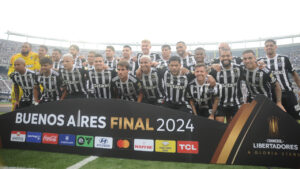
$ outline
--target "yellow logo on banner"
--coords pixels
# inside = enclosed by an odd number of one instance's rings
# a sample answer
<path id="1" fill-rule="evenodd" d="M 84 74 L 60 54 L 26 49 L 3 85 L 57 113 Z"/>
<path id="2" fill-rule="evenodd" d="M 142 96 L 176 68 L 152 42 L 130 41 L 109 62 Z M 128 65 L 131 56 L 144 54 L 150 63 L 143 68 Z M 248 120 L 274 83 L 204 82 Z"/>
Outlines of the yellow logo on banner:
<path id="1" fill-rule="evenodd" d="M 155 151 L 158 152 L 173 153 L 177 152 L 176 151 L 176 141 L 172 140 L 155 140 Z"/>

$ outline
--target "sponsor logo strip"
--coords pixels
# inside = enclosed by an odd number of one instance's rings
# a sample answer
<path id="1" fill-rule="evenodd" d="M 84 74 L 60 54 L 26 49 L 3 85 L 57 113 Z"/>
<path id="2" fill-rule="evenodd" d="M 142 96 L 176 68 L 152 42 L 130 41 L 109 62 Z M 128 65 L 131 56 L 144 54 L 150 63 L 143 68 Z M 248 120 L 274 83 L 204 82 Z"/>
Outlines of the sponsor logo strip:
<path id="1" fill-rule="evenodd" d="M 94 147 L 97 148 L 108 149 L 112 149 L 113 145 L 113 138 L 111 137 L 105 137 L 99 136 L 95 136 Z"/>
<path id="2" fill-rule="evenodd" d="M 17 142 L 25 142 L 26 138 L 26 132 L 24 131 L 11 131 L 11 136 L 10 141 Z"/>
<path id="3" fill-rule="evenodd" d="M 88 147 L 92 148 L 94 144 L 94 137 L 92 136 L 81 135 L 77 135 L 76 138 L 76 146 L 83 147 Z"/>
<path id="4" fill-rule="evenodd" d="M 131 145 L 130 140 L 126 139 L 121 139 L 117 140 L 117 147 L 120 149 L 129 149 Z"/>
<path id="5" fill-rule="evenodd" d="M 134 150 L 136 151 L 140 151 L 153 152 L 154 150 L 154 140 L 148 139 L 134 139 Z"/>
<path id="6" fill-rule="evenodd" d="M 41 140 L 42 136 L 42 133 L 40 132 L 32 132 L 28 131 L 26 137 L 26 142 L 37 143 L 41 143 L 42 139 Z"/>
<path id="7" fill-rule="evenodd" d="M 54 133 L 43 133 L 42 143 L 45 144 L 58 144 L 58 134 Z"/>
<path id="8" fill-rule="evenodd" d="M 176 151 L 176 141 L 174 140 L 155 140 L 155 152 L 173 153 L 177 152 Z"/>
<path id="9" fill-rule="evenodd" d="M 62 145 L 71 146 L 75 146 L 76 139 L 75 135 L 71 134 L 60 134 L 59 137 L 59 144 Z"/>
<path id="10" fill-rule="evenodd" d="M 177 141 L 177 152 L 180 153 L 187 153 L 198 154 L 199 149 L 198 146 L 198 141 Z"/>

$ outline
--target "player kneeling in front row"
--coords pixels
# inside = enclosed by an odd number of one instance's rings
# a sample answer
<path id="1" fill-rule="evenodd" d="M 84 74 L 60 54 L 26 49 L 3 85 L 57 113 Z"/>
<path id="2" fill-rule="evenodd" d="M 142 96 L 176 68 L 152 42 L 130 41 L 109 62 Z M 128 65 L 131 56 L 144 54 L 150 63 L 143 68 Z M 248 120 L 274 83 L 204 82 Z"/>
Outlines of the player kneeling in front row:
<path id="1" fill-rule="evenodd" d="M 194 73 L 196 78 L 189 83 L 187 89 L 187 98 L 188 98 L 194 114 L 214 120 L 214 115 L 216 112 L 218 106 L 219 100 L 219 96 L 221 92 L 222 88 L 220 84 L 217 84 L 213 87 L 212 88 L 208 82 L 208 75 L 207 68 L 205 64 L 198 64 L 195 66 Z M 224 119 L 219 119 L 216 116 L 216 120 L 221 121 Z"/>
<path id="2" fill-rule="evenodd" d="M 14 67 L 15 71 L 9 75 L 12 80 L 14 85 L 14 88 L 16 101 L 14 106 L 15 110 L 18 109 L 27 107 L 31 105 L 33 100 L 33 93 L 34 83 L 36 75 L 35 72 L 28 69 L 26 69 L 26 67 L 25 60 L 22 58 L 17 58 L 14 63 Z M 19 95 L 20 91 L 19 90 L 19 86 L 21 87 L 23 91 L 23 95 L 21 98 L 21 100 L 19 100 Z"/>
<path id="3" fill-rule="evenodd" d="M 45 57 L 40 60 L 41 68 L 41 69 L 40 73 L 37 73 L 34 89 L 34 104 L 37 105 L 40 103 L 50 102 L 60 100 L 61 94 L 60 85 L 61 87 L 61 81 L 59 77 L 59 73 L 52 69 L 53 67 L 53 63 L 51 59 L 46 57 Z M 40 90 L 40 84 L 43 88 L 43 89 L 40 100 L 38 98 Z"/>

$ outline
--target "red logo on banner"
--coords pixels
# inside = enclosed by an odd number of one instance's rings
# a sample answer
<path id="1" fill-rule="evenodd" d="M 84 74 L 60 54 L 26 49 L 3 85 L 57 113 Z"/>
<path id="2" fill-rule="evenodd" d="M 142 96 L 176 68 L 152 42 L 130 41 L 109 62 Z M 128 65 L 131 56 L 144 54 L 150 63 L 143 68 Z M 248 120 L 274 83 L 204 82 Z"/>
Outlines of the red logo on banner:
<path id="1" fill-rule="evenodd" d="M 120 148 L 125 149 L 129 148 L 130 144 L 129 140 L 123 139 L 125 140 L 118 140 L 117 143 L 117 147 Z"/>
<path id="2" fill-rule="evenodd" d="M 58 134 L 54 133 L 43 133 L 42 143 L 45 144 L 58 144 Z"/>
<path id="3" fill-rule="evenodd" d="M 177 141 L 177 152 L 180 153 L 187 153 L 198 154 L 198 141 Z"/>

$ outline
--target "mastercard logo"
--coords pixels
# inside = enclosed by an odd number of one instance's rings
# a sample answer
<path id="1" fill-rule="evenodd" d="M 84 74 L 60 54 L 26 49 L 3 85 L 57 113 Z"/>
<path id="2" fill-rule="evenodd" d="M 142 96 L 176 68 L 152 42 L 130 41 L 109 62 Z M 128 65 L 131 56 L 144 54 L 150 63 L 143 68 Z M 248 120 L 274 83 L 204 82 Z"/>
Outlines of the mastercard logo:
<path id="1" fill-rule="evenodd" d="M 118 140 L 117 143 L 117 147 L 120 148 L 126 148 L 124 149 L 129 148 L 130 144 L 131 143 L 127 140 Z"/>

